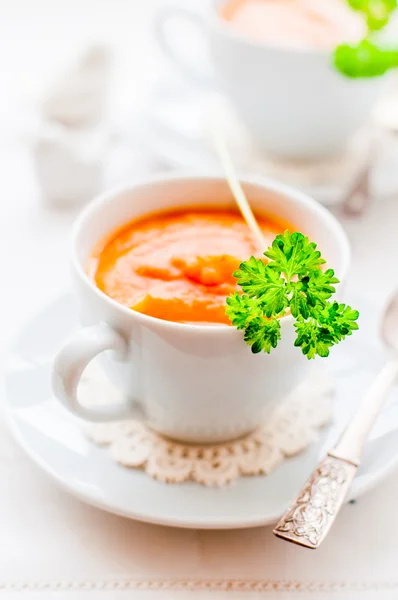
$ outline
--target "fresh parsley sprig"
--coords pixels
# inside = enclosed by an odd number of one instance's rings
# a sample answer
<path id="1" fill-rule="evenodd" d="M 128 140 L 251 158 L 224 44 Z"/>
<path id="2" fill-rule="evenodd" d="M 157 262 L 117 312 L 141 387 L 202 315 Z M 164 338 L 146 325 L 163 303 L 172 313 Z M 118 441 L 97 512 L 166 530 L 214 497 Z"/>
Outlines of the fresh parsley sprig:
<path id="1" fill-rule="evenodd" d="M 335 49 L 333 59 L 335 67 L 346 76 L 352 78 L 367 78 L 381 76 L 389 70 L 398 66 L 398 48 L 388 48 L 375 39 L 380 32 L 388 25 L 393 14 L 398 7 L 398 0 L 347 0 L 350 7 L 362 15 L 367 27 L 367 33 L 363 40 L 356 44 L 341 44 Z"/>
<path id="2" fill-rule="evenodd" d="M 226 312 L 233 325 L 244 332 L 244 339 L 251 347 L 253 354 L 263 351 L 270 353 L 271 349 L 276 347 L 281 337 L 281 327 L 280 318 L 290 311 L 295 320 L 294 325 L 297 335 L 294 345 L 300 347 L 309 360 L 317 355 L 327 357 L 331 347 L 344 339 L 358 328 L 357 320 L 360 313 L 349 306 L 330 300 L 335 291 L 335 284 L 340 283 L 332 269 L 322 270 L 321 267 L 325 262 L 315 244 L 301 233 L 286 231 L 282 234 L 277 235 L 271 246 L 264 254 L 268 259 L 267 265 L 263 259 L 252 257 L 241 264 L 239 270 L 233 274 L 244 293 L 236 292 L 227 298 L 227 307 Z"/>

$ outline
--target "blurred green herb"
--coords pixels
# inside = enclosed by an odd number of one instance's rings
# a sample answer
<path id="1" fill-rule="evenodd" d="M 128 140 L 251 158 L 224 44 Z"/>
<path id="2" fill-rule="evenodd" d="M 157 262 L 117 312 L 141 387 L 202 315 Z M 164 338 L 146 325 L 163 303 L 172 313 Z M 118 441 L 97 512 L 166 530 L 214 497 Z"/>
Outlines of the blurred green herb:
<path id="1" fill-rule="evenodd" d="M 389 70 L 398 66 L 398 49 L 385 47 L 376 39 L 377 35 L 388 25 L 392 16 L 398 5 L 398 0 L 347 0 L 349 6 L 364 18 L 367 28 L 367 36 L 357 44 L 341 44 L 334 51 L 334 63 L 337 69 L 346 76 L 352 78 L 369 78 L 383 75 Z"/>

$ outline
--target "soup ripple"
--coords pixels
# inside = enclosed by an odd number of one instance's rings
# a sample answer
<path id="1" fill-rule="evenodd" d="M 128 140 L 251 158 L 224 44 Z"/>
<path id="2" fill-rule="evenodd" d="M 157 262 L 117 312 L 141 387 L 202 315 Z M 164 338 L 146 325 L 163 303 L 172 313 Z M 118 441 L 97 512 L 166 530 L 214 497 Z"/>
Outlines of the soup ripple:
<path id="1" fill-rule="evenodd" d="M 225 311 L 226 297 L 237 289 L 233 273 L 242 261 L 253 255 L 261 256 L 261 250 L 257 248 L 250 231 L 240 214 L 232 210 L 216 209 L 212 210 L 189 209 L 150 215 L 129 224 L 117 232 L 100 246 L 92 256 L 91 267 L 96 285 L 107 295 L 127 307 L 150 316 L 175 322 L 213 324 L 220 323 L 229 324 Z M 270 243 L 277 234 L 285 229 L 287 225 L 267 217 L 258 215 L 258 221 L 264 233 L 266 244 Z"/>

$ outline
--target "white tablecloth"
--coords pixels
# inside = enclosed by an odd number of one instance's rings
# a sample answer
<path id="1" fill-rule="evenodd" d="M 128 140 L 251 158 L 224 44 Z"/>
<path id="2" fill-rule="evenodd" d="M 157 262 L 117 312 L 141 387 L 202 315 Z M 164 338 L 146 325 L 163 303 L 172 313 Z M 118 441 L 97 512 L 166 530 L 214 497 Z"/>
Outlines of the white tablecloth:
<path id="1" fill-rule="evenodd" d="M 346 506 L 324 545 L 314 553 L 276 540 L 269 528 L 231 532 L 198 532 L 156 527 L 125 520 L 84 505 L 61 491 L 23 455 L 1 421 L 0 447 L 0 598 L 9 598 L 9 589 L 21 589 L 27 598 L 77 599 L 89 596 L 117 600 L 134 591 L 137 598 L 188 598 L 188 590 L 195 589 L 199 598 L 211 590 L 216 597 L 223 597 L 225 589 L 238 590 L 236 598 L 245 598 L 249 592 L 275 598 L 292 597 L 296 591 L 300 598 L 355 598 L 360 593 L 379 599 L 398 597 L 398 574 L 396 566 L 398 551 L 398 473 L 354 504 Z M 0 297 L 3 349 L 15 329 L 44 302 L 68 285 L 67 242 L 72 214 L 56 212 L 40 206 L 38 198 L 31 194 L 33 184 L 26 155 L 16 147 L 2 151 L 1 158 L 4 169 L 2 176 L 3 202 L 1 213 L 0 249 L 3 286 Z M 353 266 L 346 296 L 360 290 L 375 307 L 374 331 L 376 336 L 378 314 L 386 296 L 398 281 L 396 234 L 398 222 L 398 203 L 380 204 L 376 201 L 364 219 L 344 222 L 353 243 Z"/>
<path id="2" fill-rule="evenodd" d="M 69 600 L 90 597 L 117 600 L 127 597 L 142 598 L 173 598 L 185 600 L 191 597 L 190 590 L 211 593 L 222 598 L 226 590 L 238 590 L 237 598 L 246 598 L 250 592 L 268 598 L 289 598 L 297 596 L 302 599 L 355 598 L 366 591 L 369 598 L 398 598 L 398 577 L 396 565 L 398 549 L 398 521 L 396 517 L 398 498 L 398 476 L 392 477 L 377 489 L 344 508 L 330 535 L 319 550 L 313 552 L 276 540 L 269 527 L 242 531 L 206 532 L 173 529 L 143 524 L 107 514 L 85 505 L 61 491 L 25 457 L 1 426 L 0 469 L 2 476 L 0 486 L 0 599 L 9 598 L 9 590 L 22 590 L 27 598 L 65 598 Z M 64 595 L 54 594 L 61 589 Z"/>
<path id="3" fill-rule="evenodd" d="M 10 590 L 20 590 L 20 597 L 29 600 L 82 600 L 88 598 L 115 600 L 133 597 L 142 600 L 204 598 L 224 598 L 228 590 L 235 590 L 234 598 L 260 597 L 280 599 L 296 597 L 305 600 L 312 598 L 319 600 L 369 598 L 383 600 L 398 597 L 398 517 L 398 472 L 355 504 L 345 507 L 328 538 L 318 551 L 312 552 L 282 542 L 273 537 L 270 527 L 243 531 L 203 532 L 170 529 L 138 523 L 107 514 L 83 504 L 61 491 L 25 457 L 7 432 L 4 422 L 0 419 L 0 599 L 10 598 Z M 33 177 L 26 147 L 20 141 L 5 136 L 0 139 L 1 189 L 0 212 L 0 291 L 1 350 L 5 351 L 10 337 L 26 318 L 57 293 L 68 287 L 67 240 L 74 213 L 50 210 L 43 205 Z M 376 336 L 378 315 L 386 296 L 398 283 L 397 248 L 398 202 L 386 204 L 376 203 L 362 220 L 344 222 L 353 244 L 353 267 L 347 293 L 361 291 L 375 307 L 374 332 Z M 44 34 L 49 32 L 48 23 L 63 18 L 63 10 L 72 26 L 78 15 L 87 20 L 94 5 L 90 0 L 77 3 L 15 0 L 8 9 L 10 13 L 1 28 L 1 63 L 8 64 L 6 54 L 12 55 L 18 31 L 23 37 L 41 22 Z M 138 5 L 137 0 L 110 2 L 97 0 L 96 21 L 112 14 L 121 21 L 119 10 Z M 153 166 L 150 159 L 141 156 L 132 177 Z M 16 13 L 30 9 L 30 17 L 25 20 Z M 21 69 L 25 56 L 15 59 Z M 10 66 L 9 79 L 15 78 Z M 50 39 L 58 38 L 56 30 Z"/>

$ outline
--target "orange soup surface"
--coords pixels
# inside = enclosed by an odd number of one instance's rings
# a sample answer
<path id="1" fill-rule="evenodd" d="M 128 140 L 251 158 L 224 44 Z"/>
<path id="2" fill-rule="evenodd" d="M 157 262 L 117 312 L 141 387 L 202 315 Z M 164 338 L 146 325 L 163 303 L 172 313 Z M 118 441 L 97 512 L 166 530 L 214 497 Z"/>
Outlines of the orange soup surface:
<path id="1" fill-rule="evenodd" d="M 189 323 L 230 323 L 225 313 L 226 297 L 237 289 L 236 282 L 232 275 L 241 262 L 253 255 L 261 256 L 261 250 L 257 247 L 252 234 L 240 214 L 231 210 L 216 209 L 212 210 L 190 209 L 153 214 L 129 224 L 100 245 L 93 254 L 90 266 L 96 285 L 106 294 L 118 302 L 136 311 L 165 320 Z M 266 244 L 271 243 L 275 235 L 287 228 L 283 224 L 260 215 L 257 220 L 264 233 Z"/>

